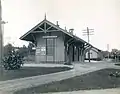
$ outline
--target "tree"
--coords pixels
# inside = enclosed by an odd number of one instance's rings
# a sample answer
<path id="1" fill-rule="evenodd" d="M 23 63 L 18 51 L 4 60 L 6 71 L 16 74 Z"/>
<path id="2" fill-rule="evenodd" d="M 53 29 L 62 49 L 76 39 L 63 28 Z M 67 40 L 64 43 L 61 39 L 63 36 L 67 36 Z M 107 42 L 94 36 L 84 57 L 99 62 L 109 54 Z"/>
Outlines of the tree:
<path id="1" fill-rule="evenodd" d="M 13 44 L 8 43 L 8 44 L 4 46 L 4 56 L 9 55 L 7 54 L 11 53 L 14 48 L 12 45 Z"/>
<path id="2" fill-rule="evenodd" d="M 30 41 L 28 45 L 28 49 L 29 55 L 32 51 L 32 48 L 36 46 L 32 43 Z"/>
<path id="3" fill-rule="evenodd" d="M 23 47 L 23 48 L 27 48 L 24 44 Z"/>
<path id="4" fill-rule="evenodd" d="M 120 60 L 120 50 L 116 49 L 112 49 L 111 54 L 111 56 L 114 60 L 115 58 L 115 62 L 116 61 Z"/>
<path id="5" fill-rule="evenodd" d="M 25 56 L 24 57 L 28 55 L 28 49 L 24 44 L 22 48 L 21 46 L 18 51 L 18 52 L 21 56 Z"/>
<path id="6" fill-rule="evenodd" d="M 110 52 L 106 51 L 102 51 L 103 56 L 104 58 L 108 58 L 108 54 L 110 54 Z"/>

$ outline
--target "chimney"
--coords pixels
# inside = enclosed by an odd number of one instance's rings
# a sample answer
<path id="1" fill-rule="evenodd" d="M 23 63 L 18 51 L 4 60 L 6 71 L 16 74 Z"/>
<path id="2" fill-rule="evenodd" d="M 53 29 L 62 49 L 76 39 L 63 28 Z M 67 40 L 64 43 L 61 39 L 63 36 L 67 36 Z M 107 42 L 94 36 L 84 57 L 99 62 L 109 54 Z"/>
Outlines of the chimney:
<path id="1" fill-rule="evenodd" d="M 57 20 L 56 25 L 59 27 L 58 21 Z"/>
<path id="2" fill-rule="evenodd" d="M 65 29 L 67 32 L 66 26 Z"/>
<path id="3" fill-rule="evenodd" d="M 69 29 L 69 31 L 72 35 L 74 30 L 74 29 Z"/>

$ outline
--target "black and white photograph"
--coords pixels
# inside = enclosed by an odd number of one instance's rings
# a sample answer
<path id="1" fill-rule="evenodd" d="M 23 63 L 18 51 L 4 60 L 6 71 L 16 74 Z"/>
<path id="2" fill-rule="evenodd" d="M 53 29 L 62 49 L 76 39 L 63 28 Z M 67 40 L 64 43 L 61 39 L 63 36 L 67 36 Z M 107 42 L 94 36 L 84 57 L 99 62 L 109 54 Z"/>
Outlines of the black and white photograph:
<path id="1" fill-rule="evenodd" d="M 120 37 L 120 0 L 0 0 L 0 94 L 120 94 Z"/>

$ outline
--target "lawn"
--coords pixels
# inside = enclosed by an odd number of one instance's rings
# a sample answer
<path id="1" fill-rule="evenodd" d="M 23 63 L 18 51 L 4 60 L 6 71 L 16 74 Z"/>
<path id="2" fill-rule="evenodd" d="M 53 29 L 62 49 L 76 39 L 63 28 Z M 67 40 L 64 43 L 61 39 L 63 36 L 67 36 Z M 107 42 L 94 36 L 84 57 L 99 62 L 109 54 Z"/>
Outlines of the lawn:
<path id="1" fill-rule="evenodd" d="M 31 88 L 24 89 L 20 91 L 15 92 L 15 94 L 33 94 L 34 91 L 34 94 L 37 94 L 51 92 L 56 92 L 67 91 L 82 90 L 97 89 L 104 89 L 111 88 L 120 87 L 120 77 L 116 77 L 118 78 L 108 75 L 112 72 L 115 73 L 116 71 L 120 72 L 120 68 L 119 70 L 117 69 L 104 69 L 97 71 L 86 74 L 79 76 L 75 77 L 60 81 L 54 82 L 47 84 L 35 87 L 31 87 Z"/>
<path id="2" fill-rule="evenodd" d="M 34 76 L 48 74 L 58 72 L 69 70 L 72 68 L 64 67 L 22 67 L 21 69 L 17 70 L 3 70 L 5 71 L 1 74 L 0 75 L 0 81 L 11 80 L 12 79 L 21 78 Z"/>

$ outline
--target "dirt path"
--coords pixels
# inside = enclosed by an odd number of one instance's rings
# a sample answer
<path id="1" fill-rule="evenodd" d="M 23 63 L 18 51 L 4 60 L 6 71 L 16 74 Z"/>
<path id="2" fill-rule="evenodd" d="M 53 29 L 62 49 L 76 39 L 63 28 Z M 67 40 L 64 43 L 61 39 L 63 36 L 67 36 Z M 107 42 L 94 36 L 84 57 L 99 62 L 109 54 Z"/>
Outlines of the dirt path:
<path id="1" fill-rule="evenodd" d="M 74 64 L 74 69 L 71 69 L 73 70 L 63 72 L 55 73 L 44 75 L 37 76 L 24 78 L 14 80 L 2 81 L 0 83 L 0 94 L 4 94 L 2 92 L 10 94 L 11 93 L 17 90 L 30 87 L 35 86 L 36 86 L 48 83 L 54 81 L 58 81 L 69 78 L 79 75 L 85 74 L 91 72 L 102 69 L 111 67 L 116 68 L 120 68 L 118 67 L 117 67 L 112 64 L 104 63 L 104 62 L 100 64 L 98 63 L 99 64 L 94 63 L 96 64 L 92 63 L 85 63 L 79 64 L 81 63 Z"/>

